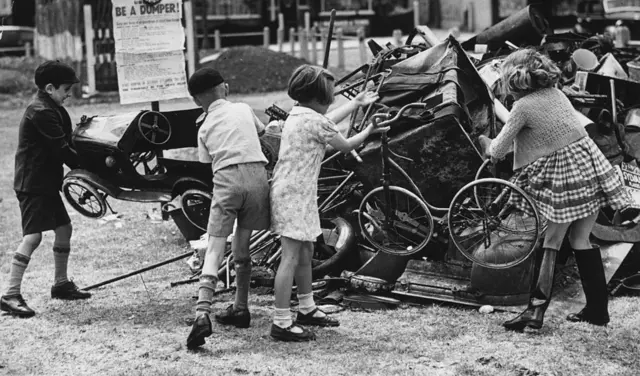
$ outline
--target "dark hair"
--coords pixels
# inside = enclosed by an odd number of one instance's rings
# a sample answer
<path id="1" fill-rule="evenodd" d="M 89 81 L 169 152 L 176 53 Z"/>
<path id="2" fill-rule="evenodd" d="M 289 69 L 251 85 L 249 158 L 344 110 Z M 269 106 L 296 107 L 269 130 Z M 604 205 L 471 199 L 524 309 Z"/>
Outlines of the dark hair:
<path id="1" fill-rule="evenodd" d="M 47 61 L 36 67 L 34 80 L 37 87 L 42 90 L 49 84 L 51 84 L 57 89 L 63 84 L 74 84 L 80 82 L 76 75 L 75 70 L 70 66 L 57 60 L 55 61 Z"/>
<path id="2" fill-rule="evenodd" d="M 199 69 L 189 78 L 188 83 L 188 90 L 191 96 L 197 95 L 207 91 L 219 85 L 225 81 L 222 76 L 216 69 L 209 67 L 205 67 L 200 69 Z"/>
<path id="3" fill-rule="evenodd" d="M 308 65 L 302 65 L 293 72 L 288 84 L 288 95 L 297 102 L 305 103 L 315 99 L 321 104 L 326 105 L 333 103 L 334 95 L 329 83 L 335 81 L 334 76 L 327 70 L 319 67 Z"/>

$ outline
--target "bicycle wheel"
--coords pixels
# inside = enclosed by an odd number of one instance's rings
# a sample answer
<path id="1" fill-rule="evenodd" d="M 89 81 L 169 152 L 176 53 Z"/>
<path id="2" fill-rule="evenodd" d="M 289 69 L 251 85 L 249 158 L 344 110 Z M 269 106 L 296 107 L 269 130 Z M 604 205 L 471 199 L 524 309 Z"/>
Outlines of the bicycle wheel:
<path id="1" fill-rule="evenodd" d="M 448 215 L 448 224 L 451 238 L 454 244 L 461 253 L 471 261 L 485 267 L 495 269 L 506 269 L 519 264 L 527 259 L 534 250 L 540 235 L 540 220 L 534 203 L 523 190 L 512 183 L 501 179 L 489 178 L 474 181 L 468 184 L 457 193 L 451 203 Z"/>
<path id="2" fill-rule="evenodd" d="M 391 185 L 388 189 L 388 198 L 384 187 L 378 187 L 368 193 L 361 202 L 358 212 L 358 223 L 363 237 L 377 249 L 393 255 L 410 255 L 418 252 L 424 248 L 431 238 L 433 231 L 433 218 L 426 204 L 415 194 L 401 187 Z"/>

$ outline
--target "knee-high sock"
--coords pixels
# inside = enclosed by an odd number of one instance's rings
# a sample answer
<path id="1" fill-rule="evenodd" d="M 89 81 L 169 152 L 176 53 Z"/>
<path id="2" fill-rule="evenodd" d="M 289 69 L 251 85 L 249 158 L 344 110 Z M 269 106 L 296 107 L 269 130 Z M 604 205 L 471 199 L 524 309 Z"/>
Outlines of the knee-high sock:
<path id="1" fill-rule="evenodd" d="M 30 261 L 30 257 L 20 253 L 15 252 L 12 258 L 8 283 L 6 295 L 13 295 L 21 293 L 21 284 L 23 276 Z"/>
<path id="2" fill-rule="evenodd" d="M 200 276 L 200 282 L 198 292 L 198 300 L 196 304 L 196 314 L 205 313 L 210 313 L 213 297 L 218 279 L 216 276 L 204 274 Z"/>
<path id="3" fill-rule="evenodd" d="M 64 283 L 68 281 L 67 271 L 68 267 L 68 261 L 70 253 L 70 248 L 68 247 L 54 246 L 53 249 L 55 271 L 54 278 L 54 284 L 59 285 Z"/>
<path id="4" fill-rule="evenodd" d="M 251 258 L 248 259 L 240 259 L 236 260 L 235 264 L 236 278 L 236 292 L 235 297 L 234 308 L 237 310 L 248 309 L 248 298 L 250 286 L 251 274 L 252 267 L 251 262 Z"/>

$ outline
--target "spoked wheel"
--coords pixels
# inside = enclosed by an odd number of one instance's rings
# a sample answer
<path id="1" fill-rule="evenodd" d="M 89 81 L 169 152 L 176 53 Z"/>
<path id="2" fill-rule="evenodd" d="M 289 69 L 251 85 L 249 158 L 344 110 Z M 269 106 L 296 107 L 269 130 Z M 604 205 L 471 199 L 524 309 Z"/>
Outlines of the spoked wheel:
<path id="1" fill-rule="evenodd" d="M 384 187 L 378 187 L 367 194 L 361 203 L 358 212 L 358 221 L 362 235 L 377 249 L 393 255 L 410 255 L 418 252 L 424 248 L 431 238 L 433 233 L 433 218 L 426 204 L 415 194 L 401 187 L 391 185 L 386 192 Z"/>
<path id="2" fill-rule="evenodd" d="M 190 222 L 200 230 L 207 231 L 207 227 L 212 198 L 211 193 L 197 189 L 191 189 L 186 191 L 182 195 L 182 209 L 185 216 Z"/>
<path id="3" fill-rule="evenodd" d="M 448 222 L 451 239 L 459 251 L 471 261 L 487 268 L 504 269 L 517 265 L 526 260 L 534 250 L 540 235 L 540 220 L 534 203 L 522 189 L 511 183 L 502 179 L 488 178 L 474 181 L 466 185 L 456 194 L 451 203 L 448 215 Z"/>
<path id="4" fill-rule="evenodd" d="M 172 132 L 171 126 L 169 121 L 162 113 L 155 111 L 147 111 L 138 118 L 138 129 L 142 137 L 148 142 L 154 145 L 163 145 L 170 139 Z"/>
<path id="5" fill-rule="evenodd" d="M 83 215 L 90 218 L 101 218 L 106 212 L 106 203 L 103 195 L 89 183 L 81 179 L 71 178 L 73 179 L 65 179 L 63 183 L 62 190 L 66 199 L 73 208 Z"/>

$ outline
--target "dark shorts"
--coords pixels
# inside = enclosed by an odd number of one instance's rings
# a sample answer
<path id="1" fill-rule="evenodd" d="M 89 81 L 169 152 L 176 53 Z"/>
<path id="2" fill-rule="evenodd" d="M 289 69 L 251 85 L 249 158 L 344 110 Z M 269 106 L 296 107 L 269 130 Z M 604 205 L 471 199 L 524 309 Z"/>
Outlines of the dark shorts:
<path id="1" fill-rule="evenodd" d="M 268 229 L 270 224 L 270 214 L 269 187 L 266 169 L 263 163 L 244 163 L 226 167 L 216 172 L 213 179 L 214 184 L 212 201 L 207 231 L 210 236 L 225 237 L 233 233 L 233 226 L 236 219 L 238 227 L 249 230 L 259 230 Z"/>
<path id="2" fill-rule="evenodd" d="M 41 233 L 45 231 L 54 230 L 59 227 L 70 223 L 70 219 L 60 195 L 50 196 L 20 192 L 16 192 L 21 212 L 23 236 L 28 234 Z"/>

